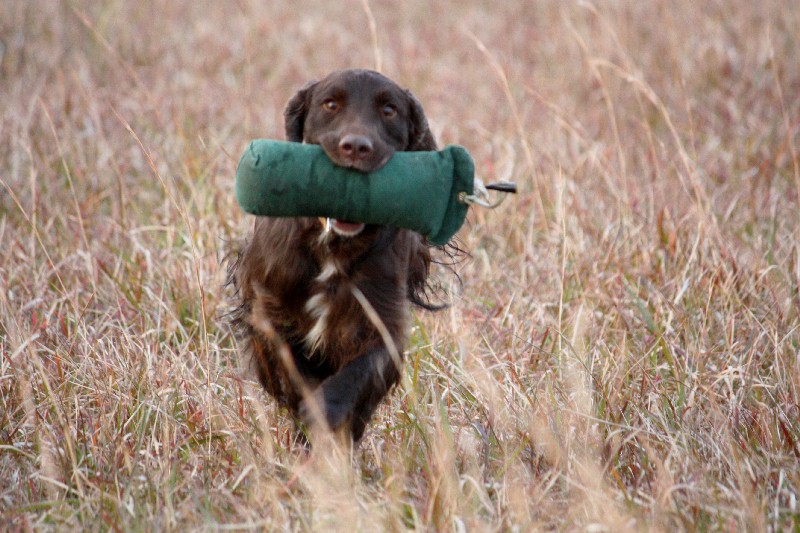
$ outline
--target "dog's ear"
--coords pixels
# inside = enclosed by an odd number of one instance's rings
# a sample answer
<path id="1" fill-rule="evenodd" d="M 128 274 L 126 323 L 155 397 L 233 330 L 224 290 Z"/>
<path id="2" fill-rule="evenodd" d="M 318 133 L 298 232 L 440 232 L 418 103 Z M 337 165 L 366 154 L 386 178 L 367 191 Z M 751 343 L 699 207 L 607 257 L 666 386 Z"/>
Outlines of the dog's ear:
<path id="1" fill-rule="evenodd" d="M 428 122 L 423 110 L 422 106 L 418 100 L 410 91 L 405 90 L 409 103 L 409 141 L 405 151 L 433 151 L 437 150 L 437 145 L 434 137 L 429 127 Z"/>
<path id="2" fill-rule="evenodd" d="M 303 129 L 306 116 L 309 108 L 312 91 L 317 82 L 313 81 L 303 86 L 288 102 L 284 110 L 285 131 L 286 139 L 293 142 L 303 142 Z"/>
<path id="3" fill-rule="evenodd" d="M 419 306 L 430 310 L 435 308 L 430 303 L 429 296 L 426 292 L 427 284 L 431 261 L 431 256 L 428 248 L 421 238 L 411 247 L 407 283 L 408 297 L 411 302 Z"/>

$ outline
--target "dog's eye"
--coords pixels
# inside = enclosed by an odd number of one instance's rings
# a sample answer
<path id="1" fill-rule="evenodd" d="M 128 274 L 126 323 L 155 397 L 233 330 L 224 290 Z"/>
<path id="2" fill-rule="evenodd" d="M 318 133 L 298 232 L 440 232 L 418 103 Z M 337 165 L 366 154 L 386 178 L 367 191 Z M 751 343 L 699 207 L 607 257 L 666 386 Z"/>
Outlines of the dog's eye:
<path id="1" fill-rule="evenodd" d="M 327 99 L 323 101 L 322 106 L 325 110 L 332 112 L 336 112 L 339 108 L 339 104 L 336 100 L 332 99 Z"/>
<path id="2" fill-rule="evenodd" d="M 397 114 L 397 109 L 394 105 L 390 104 L 386 104 L 381 108 L 381 112 L 384 117 L 388 119 L 394 118 Z"/>

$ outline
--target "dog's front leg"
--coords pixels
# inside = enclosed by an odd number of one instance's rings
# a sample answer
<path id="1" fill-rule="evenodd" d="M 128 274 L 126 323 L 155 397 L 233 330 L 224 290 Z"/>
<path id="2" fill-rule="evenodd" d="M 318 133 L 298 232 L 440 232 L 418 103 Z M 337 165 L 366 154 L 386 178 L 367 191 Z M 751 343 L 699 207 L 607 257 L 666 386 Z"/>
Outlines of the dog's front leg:
<path id="1" fill-rule="evenodd" d="M 358 441 L 362 436 L 367 423 L 380 401 L 400 379 L 400 370 L 387 349 L 382 346 L 365 353 L 322 382 L 314 394 L 314 398 L 305 400 L 301 403 L 300 412 L 302 418 L 308 423 L 314 423 L 314 409 L 309 404 L 312 400 L 316 402 L 328 425 L 334 431 L 345 427 L 349 427 L 353 440 Z"/>

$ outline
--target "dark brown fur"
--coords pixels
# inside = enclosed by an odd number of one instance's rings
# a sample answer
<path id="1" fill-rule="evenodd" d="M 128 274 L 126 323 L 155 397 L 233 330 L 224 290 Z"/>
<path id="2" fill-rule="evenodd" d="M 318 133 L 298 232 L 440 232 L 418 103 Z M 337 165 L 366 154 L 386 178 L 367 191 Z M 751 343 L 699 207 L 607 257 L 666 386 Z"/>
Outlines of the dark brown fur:
<path id="1" fill-rule="evenodd" d="M 392 354 L 393 347 L 402 355 L 407 330 L 408 300 L 426 308 L 425 286 L 431 260 L 427 243 L 421 236 L 409 230 L 370 225 L 351 238 L 324 231 L 323 222 L 312 218 L 280 219 L 258 217 L 253 233 L 230 270 L 230 279 L 241 301 L 235 317 L 244 351 L 251 358 L 263 387 L 296 417 L 312 422 L 303 389 L 320 400 L 327 423 L 332 429 L 347 428 L 355 441 L 359 439 L 376 407 L 401 376 Z M 418 100 L 379 73 L 361 70 L 344 70 L 303 88 L 288 103 L 284 114 L 287 140 L 320 144 L 336 164 L 368 171 L 381 167 L 395 151 L 436 150 L 436 145 Z M 355 296 L 360 291 L 373 308 L 395 345 L 387 348 L 378 329 Z"/>

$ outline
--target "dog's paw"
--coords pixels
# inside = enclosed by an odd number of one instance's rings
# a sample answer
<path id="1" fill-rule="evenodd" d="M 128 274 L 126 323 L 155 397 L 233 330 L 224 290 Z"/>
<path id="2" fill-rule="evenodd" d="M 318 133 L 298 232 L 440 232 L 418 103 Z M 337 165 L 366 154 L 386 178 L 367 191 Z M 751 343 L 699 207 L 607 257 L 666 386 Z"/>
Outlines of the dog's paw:
<path id="1" fill-rule="evenodd" d="M 343 402 L 329 393 L 326 394 L 324 387 L 320 387 L 308 398 L 301 401 L 299 408 L 299 414 L 301 419 L 307 426 L 312 427 L 317 426 L 321 417 L 326 422 L 329 429 L 336 431 L 348 425 L 352 417 L 353 411 L 353 407 L 350 402 Z"/>

